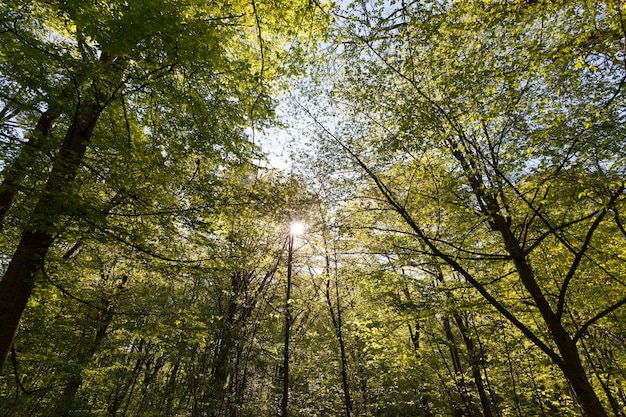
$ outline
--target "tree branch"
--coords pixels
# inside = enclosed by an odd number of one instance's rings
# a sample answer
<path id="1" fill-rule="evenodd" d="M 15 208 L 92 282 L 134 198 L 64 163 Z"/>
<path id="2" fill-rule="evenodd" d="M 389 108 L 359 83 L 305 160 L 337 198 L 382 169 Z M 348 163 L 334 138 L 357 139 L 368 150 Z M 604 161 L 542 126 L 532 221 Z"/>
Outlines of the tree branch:
<path id="1" fill-rule="evenodd" d="M 559 292 L 558 305 L 556 315 L 560 319 L 563 313 L 566 295 L 568 287 L 585 253 L 589 247 L 592 237 L 607 213 L 609 208 L 612 207 L 616 200 L 623 190 L 623 186 L 616 191 L 607 204 L 605 208 L 601 210 L 599 214 L 588 230 L 584 241 L 580 249 L 576 254 L 568 272 L 564 279 Z"/>
<path id="2" fill-rule="evenodd" d="M 501 314 L 505 317 L 552 360 L 557 366 L 564 366 L 563 359 L 552 349 L 547 345 L 531 330 L 525 325 L 501 303 L 470 273 L 461 266 L 457 261 L 447 254 L 441 251 L 416 223 L 406 209 L 397 202 L 392 192 L 387 186 L 369 166 L 345 144 L 331 132 L 306 108 L 302 106 L 305 111 L 321 129 L 333 139 L 365 172 L 375 184 L 390 206 L 392 206 L 395 210 L 415 233 L 420 240 L 430 249 L 431 254 L 441 259 L 447 264 L 460 274 L 478 291 L 485 300 Z"/>
<path id="3" fill-rule="evenodd" d="M 586 332 L 590 326 L 594 324 L 598 321 L 612 312 L 616 310 L 620 307 L 626 304 L 626 296 L 619 301 L 611 306 L 602 311 L 595 316 L 590 319 L 581 326 L 581 327 L 576 333 L 573 338 L 574 342 L 578 341 Z"/>

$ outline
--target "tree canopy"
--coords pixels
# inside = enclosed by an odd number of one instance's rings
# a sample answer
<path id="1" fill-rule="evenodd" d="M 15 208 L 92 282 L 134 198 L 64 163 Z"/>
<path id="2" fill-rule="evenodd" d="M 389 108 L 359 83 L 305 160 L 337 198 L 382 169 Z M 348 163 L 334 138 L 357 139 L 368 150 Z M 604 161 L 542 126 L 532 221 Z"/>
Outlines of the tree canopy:
<path id="1" fill-rule="evenodd" d="M 0 5 L 0 250 L 0 414 L 8 416 L 453 416 L 626 416 L 626 305 L 625 148 L 626 12 L 622 1 L 355 1 L 336 4 L 313 1 L 18 1 Z M 261 136 L 278 130 L 292 132 L 292 161 L 284 170 L 269 167 Z M 290 228 L 296 221 L 305 226 L 300 234 Z"/>

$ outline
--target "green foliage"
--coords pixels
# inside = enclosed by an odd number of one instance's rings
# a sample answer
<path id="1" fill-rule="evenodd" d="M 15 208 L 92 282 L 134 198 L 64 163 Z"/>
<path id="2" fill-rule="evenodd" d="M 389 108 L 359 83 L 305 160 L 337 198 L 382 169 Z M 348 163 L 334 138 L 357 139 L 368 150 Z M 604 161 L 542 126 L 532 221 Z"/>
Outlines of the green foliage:
<path id="1" fill-rule="evenodd" d="M 5 271 L 25 230 L 42 229 L 54 238 L 22 319 L 17 339 L 0 379 L 0 414 L 8 416 L 252 416 L 277 414 L 281 403 L 288 223 L 295 219 L 307 222 L 306 234 L 297 238 L 292 255 L 290 416 L 573 416 L 591 412 L 571 373 L 574 366 L 599 400 L 598 415 L 623 415 L 626 399 L 624 204 L 624 6 L 619 1 L 360 1 L 334 8 L 319 2 L 18 1 L 0 5 L 0 156 L 3 160 L 1 193 L 10 190 L 15 198 L 1 222 L 0 261 Z M 303 75 L 290 103 L 304 107 L 316 130 L 301 119 L 296 122 L 313 147 L 299 150 L 300 175 L 287 174 L 258 167 L 263 152 L 254 141 L 254 130 L 273 125 L 276 97 Z M 85 139 L 86 151 L 70 166 L 61 142 L 86 113 L 96 127 Z M 54 188 L 55 171 L 77 172 Z M 334 23 L 332 41 L 324 25 Z"/>
<path id="2" fill-rule="evenodd" d="M 593 357 L 591 346 L 605 344 L 586 333 L 603 322 L 619 320 L 625 298 L 622 284 L 623 251 L 612 243 L 624 239 L 619 220 L 624 201 L 622 152 L 624 56 L 623 6 L 618 2 L 478 2 L 353 3 L 346 8 L 335 65 L 340 71 L 328 75 L 333 87 L 329 102 L 340 116 L 330 119 L 314 109 L 307 110 L 321 127 L 319 137 L 326 148 L 319 151 L 324 165 L 346 166 L 350 158 L 365 179 L 343 195 L 354 199 L 343 219 L 361 230 L 356 245 L 375 259 L 365 279 L 374 281 L 373 294 L 387 294 L 400 311 L 437 318 L 420 327 L 434 337 L 429 342 L 447 345 L 433 363 L 454 407 L 447 414 L 466 413 L 478 406 L 484 415 L 508 409 L 513 414 L 576 414 L 576 404 L 558 372 L 542 358 L 542 366 L 550 368 L 546 379 L 527 375 L 511 366 L 512 349 L 499 343 L 492 346 L 494 359 L 481 369 L 472 359 L 478 341 L 492 338 L 481 329 L 500 328 L 503 317 L 514 325 L 504 331 L 533 342 L 518 353 L 524 358 L 531 344 L 543 351 L 564 373 L 580 361 L 579 376 L 589 379 L 594 388 L 576 389 L 586 414 L 605 415 L 599 403 L 590 407 L 583 396 L 594 389 L 606 408 L 619 415 L 624 405 L 619 397 L 621 382 L 607 383 L 599 372 L 601 360 Z M 491 384 L 488 401 L 479 400 L 481 380 Z M 398 286 L 395 276 L 411 276 L 408 287 Z M 533 352 L 529 370 L 538 362 L 538 352 Z M 403 300 L 402 292 L 415 292 L 414 298 Z M 392 268 L 391 277 L 379 272 Z M 476 333 L 468 342 L 468 328 Z"/>

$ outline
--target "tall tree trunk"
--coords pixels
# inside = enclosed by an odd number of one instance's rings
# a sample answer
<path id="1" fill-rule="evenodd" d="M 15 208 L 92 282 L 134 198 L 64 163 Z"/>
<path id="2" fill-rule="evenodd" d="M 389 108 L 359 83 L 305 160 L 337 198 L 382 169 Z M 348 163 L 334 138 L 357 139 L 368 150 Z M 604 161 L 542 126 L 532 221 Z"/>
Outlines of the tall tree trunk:
<path id="1" fill-rule="evenodd" d="M 454 376 L 458 390 L 464 409 L 463 415 L 470 417 L 473 415 L 472 410 L 472 402 L 468 392 L 467 386 L 460 358 L 459 350 L 454 337 L 450 323 L 450 319 L 448 316 L 444 316 L 442 321 L 453 365 Z M 457 413 L 461 412 L 461 408 L 453 407 L 460 411 L 454 411 Z"/>
<path id="2" fill-rule="evenodd" d="M 514 369 L 514 362 L 512 359 L 511 354 L 506 336 L 507 330 L 505 325 L 500 326 L 502 330 L 503 343 L 506 354 L 506 359 L 508 366 L 509 375 L 509 379 L 513 393 L 514 400 L 515 404 L 515 408 L 517 412 L 519 417 L 523 417 L 520 400 L 517 390 L 517 386 L 516 377 L 517 373 Z"/>
<path id="3" fill-rule="evenodd" d="M 241 404 L 233 403 L 237 401 L 237 383 L 235 379 L 238 369 L 242 346 L 243 330 L 246 324 L 250 322 L 251 315 L 262 296 L 276 270 L 278 262 L 275 267 L 268 271 L 258 284 L 257 288 L 253 292 L 250 287 L 256 276 L 256 271 L 236 271 L 231 274 L 230 293 L 225 312 L 220 308 L 221 315 L 225 317 L 218 334 L 219 341 L 213 361 L 210 386 L 206 393 L 205 401 L 210 403 L 210 413 L 214 416 L 232 415 Z M 235 359 L 233 364 L 233 355 Z"/>
<path id="4" fill-rule="evenodd" d="M 138 345 L 133 347 L 130 353 L 137 352 L 137 357 L 133 369 L 130 374 L 130 380 L 125 380 L 123 371 L 120 375 L 117 381 L 115 391 L 109 398 L 107 406 L 107 415 L 111 417 L 116 417 L 121 406 L 125 398 L 129 398 L 132 397 L 141 369 L 146 359 L 147 355 L 143 351 L 146 344 L 145 339 L 141 338 Z M 128 400 L 125 409 L 126 410 L 128 406 Z M 130 365 L 130 358 L 127 364 Z M 146 348 L 147 353 L 148 348 Z"/>
<path id="5" fill-rule="evenodd" d="M 612 391 L 609 383 L 610 373 L 605 370 L 602 359 L 603 354 L 597 348 L 599 358 L 598 359 L 598 365 L 594 364 L 594 359 L 589 348 L 585 344 L 583 339 L 581 339 L 581 347 L 582 347 L 588 362 L 590 363 L 595 375 L 603 390 L 611 406 L 613 412 L 616 417 L 624 417 L 624 413 L 621 409 L 620 405 Z M 602 374 L 607 374 L 606 379 L 603 379 Z M 606 361 L 612 361 L 607 356 Z"/>
<path id="6" fill-rule="evenodd" d="M 2 370 L 10 352 L 19 324 L 22 315 L 35 283 L 43 275 L 44 259 L 53 240 L 52 233 L 40 230 L 27 230 L 23 233 L 19 244 L 0 284 L 0 371 Z"/>
<path id="7" fill-rule="evenodd" d="M 210 414 L 215 417 L 223 415 L 223 409 L 229 393 L 232 375 L 230 363 L 232 351 L 234 346 L 233 329 L 235 325 L 235 316 L 237 307 L 234 293 L 230 298 L 227 315 L 225 321 L 222 326 L 222 331 L 220 335 L 219 345 L 213 363 L 211 387 L 208 391 L 209 396 L 208 400 L 211 409 Z"/>
<path id="8" fill-rule="evenodd" d="M 60 207 L 66 206 L 71 189 L 97 121 L 113 92 L 109 92 L 105 98 L 105 102 L 99 102 L 97 97 L 90 95 L 80 103 L 59 151 L 43 192 L 31 215 L 30 225 L 25 228 L 15 252 L 0 284 L 0 372 L 4 367 L 19 326 L 20 319 L 36 282 L 43 272 L 45 258 L 57 232 L 57 223 L 64 211 Z M 116 68 L 116 81 L 113 85 L 118 85 L 124 68 Z M 104 63 L 112 61 L 104 51 L 99 59 Z"/>
<path id="9" fill-rule="evenodd" d="M 430 403 L 430 397 L 429 397 L 425 381 L 423 375 L 418 375 L 417 382 L 419 386 L 420 396 L 420 403 L 421 407 L 424 417 L 433 417 L 433 415 Z M 411 324 L 408 325 L 409 333 L 414 352 L 418 361 L 422 360 L 421 359 L 420 348 L 419 324 L 416 323 L 415 330 Z M 406 293 L 410 300 L 410 297 L 407 289 L 406 288 Z"/>
<path id="10" fill-rule="evenodd" d="M 609 417 L 588 378 L 581 360 L 575 340 L 569 335 L 562 322 L 567 281 L 563 282 L 559 299 L 559 305 L 555 313 L 552 308 L 538 282 L 525 252 L 522 244 L 511 228 L 511 221 L 505 215 L 498 198 L 487 185 L 479 174 L 471 155 L 467 155 L 455 140 L 450 137 L 449 142 L 453 155 L 460 164 L 484 214 L 488 216 L 491 228 L 500 234 L 507 252 L 512 260 L 520 280 L 528 293 L 532 298 L 537 309 L 541 315 L 560 354 L 560 359 L 552 358 L 570 384 L 586 417 Z M 607 210 L 605 209 L 595 221 L 596 228 Z M 618 195 L 614 195 L 612 201 L 616 199 Z"/>
<path id="11" fill-rule="evenodd" d="M 340 349 L 341 373 L 342 381 L 342 385 L 344 393 L 344 404 L 346 417 L 351 417 L 353 409 L 352 399 L 350 392 L 347 370 L 347 357 L 345 347 L 345 342 L 343 336 L 343 332 L 342 311 L 337 280 L 335 276 L 335 289 L 336 311 L 333 305 L 332 298 L 330 292 L 330 280 L 326 280 L 326 299 L 335 333 Z M 327 266 L 329 265 L 328 258 L 327 260 Z"/>
<path id="12" fill-rule="evenodd" d="M 290 341 L 290 331 L 292 322 L 291 305 L 292 268 L 293 256 L 293 248 L 294 238 L 292 234 L 288 238 L 288 249 L 287 272 L 286 297 L 285 302 L 285 319 L 284 338 L 283 355 L 282 378 L 283 385 L 281 407 L 281 417 L 288 417 L 289 381 L 289 371 L 290 353 L 289 349 Z"/>
<path id="13" fill-rule="evenodd" d="M 327 234 L 328 226 L 324 217 L 324 212 L 320 206 L 320 214 L 323 220 L 323 227 L 322 232 L 325 255 L 325 271 L 327 279 L 326 282 L 325 296 L 331 320 L 340 349 L 340 360 L 342 385 L 344 396 L 344 409 L 347 417 L 351 417 L 353 413 L 353 403 L 348 376 L 348 361 L 347 357 L 343 330 L 344 330 L 342 314 L 343 312 L 339 288 L 337 257 L 336 252 L 333 257 L 334 261 L 334 268 L 331 268 L 331 252 L 329 246 Z M 331 293 L 331 275 L 334 276 L 334 296 L 336 304 L 336 309 L 333 304 Z"/>
<path id="14" fill-rule="evenodd" d="M 485 417 L 493 417 L 488 399 L 485 392 L 478 362 L 481 354 L 477 353 L 475 346 L 461 317 L 457 311 L 453 311 L 452 316 L 458 328 L 468 353 L 472 375 Z M 473 405 L 468 394 L 464 378 L 464 373 L 461 365 L 459 352 L 452 331 L 450 323 L 450 317 L 446 315 L 443 319 L 445 334 L 450 346 L 450 351 L 455 372 L 460 378 L 457 383 L 462 400 L 465 404 L 468 415 L 472 415 L 472 409 Z M 435 266 L 436 271 L 435 276 L 438 284 L 444 284 L 444 276 L 440 266 Z M 445 291 L 446 300 L 451 304 L 455 302 L 454 298 L 449 291 Z M 408 288 L 405 288 L 405 295 L 410 298 Z"/>
<path id="15" fill-rule="evenodd" d="M 233 379 L 231 391 L 233 397 L 228 410 L 228 417 L 238 417 L 241 413 L 243 402 L 243 396 L 247 383 L 247 359 L 244 354 L 245 350 L 245 342 L 239 341 L 236 346 L 236 356 L 234 368 L 232 371 Z"/>
<path id="16" fill-rule="evenodd" d="M 512 257 L 516 268 L 522 282 L 533 299 L 549 330 L 552 338 L 556 345 L 562 360 L 556 362 L 571 386 L 583 411 L 587 417 L 609 417 L 606 412 L 587 376 L 575 341 L 565 329 L 561 320 L 561 316 L 553 311 L 543 293 L 536 280 L 533 272 L 519 244 L 504 218 L 498 214 L 493 214 L 494 223 L 501 232 L 508 250 Z"/>
<path id="17" fill-rule="evenodd" d="M 161 411 L 166 416 L 172 415 L 176 414 L 173 411 L 173 403 L 175 399 L 178 373 L 180 368 L 181 358 L 177 357 L 175 360 L 174 365 L 168 377 L 166 382 Z M 179 401 L 180 404 L 180 398 Z"/>
<path id="18" fill-rule="evenodd" d="M 96 332 L 92 339 L 86 342 L 79 350 L 74 361 L 75 370 L 66 385 L 59 401 L 54 411 L 53 415 L 63 417 L 70 415 L 76 395 L 82 384 L 83 379 L 82 376 L 83 371 L 99 350 L 106 338 L 108 329 L 113 319 L 117 295 L 123 290 L 128 280 L 128 276 L 122 275 L 116 285 L 112 295 L 105 297 L 98 316 L 96 320 Z M 72 248 L 64 255 L 64 259 L 68 259 L 76 246 Z"/>

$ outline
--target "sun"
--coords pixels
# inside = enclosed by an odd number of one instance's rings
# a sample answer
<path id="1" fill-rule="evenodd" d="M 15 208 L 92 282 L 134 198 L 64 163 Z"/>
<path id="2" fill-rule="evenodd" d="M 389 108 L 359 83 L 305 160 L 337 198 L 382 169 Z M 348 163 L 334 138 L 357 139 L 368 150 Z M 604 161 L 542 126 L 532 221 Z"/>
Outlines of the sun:
<path id="1" fill-rule="evenodd" d="M 301 235 L 303 234 L 306 226 L 303 222 L 292 222 L 290 226 L 290 233 L 292 236 L 296 236 Z"/>

